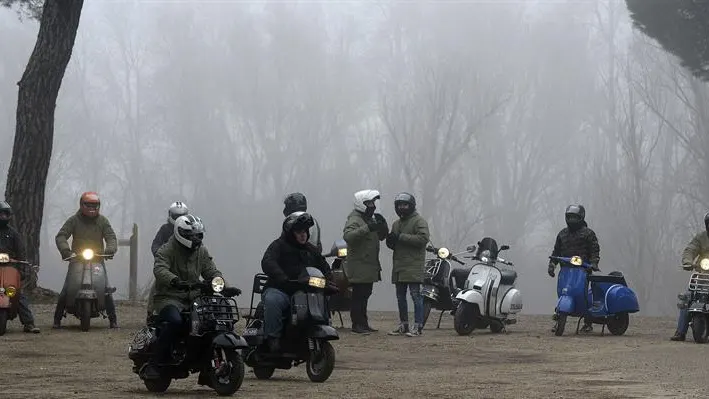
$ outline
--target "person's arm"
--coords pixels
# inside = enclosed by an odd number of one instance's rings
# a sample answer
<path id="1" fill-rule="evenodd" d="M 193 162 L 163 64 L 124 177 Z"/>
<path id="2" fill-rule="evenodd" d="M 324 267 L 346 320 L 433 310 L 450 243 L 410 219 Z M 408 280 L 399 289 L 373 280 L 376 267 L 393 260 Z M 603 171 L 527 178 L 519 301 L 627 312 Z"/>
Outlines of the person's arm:
<path id="1" fill-rule="evenodd" d="M 693 265 L 696 257 L 698 256 L 701 246 L 699 235 L 695 235 L 684 250 L 682 254 L 682 265 Z"/>
<path id="2" fill-rule="evenodd" d="M 223 277 L 222 273 L 218 270 L 214 262 L 212 257 L 209 253 L 206 247 L 202 246 L 199 250 L 203 252 L 200 255 L 201 266 L 201 275 L 205 281 L 210 282 L 213 278 L 218 277 Z"/>
<path id="3" fill-rule="evenodd" d="M 351 218 L 347 222 L 343 230 L 343 238 L 347 243 L 359 241 L 368 235 L 371 231 L 368 224 L 361 224 L 357 221 Z"/>
<path id="4" fill-rule="evenodd" d="M 590 257 L 589 261 L 593 266 L 594 270 L 598 270 L 598 266 L 600 259 L 600 248 L 598 240 L 596 235 L 594 231 L 589 229 L 589 239 L 588 241 Z"/>
<path id="5" fill-rule="evenodd" d="M 277 239 L 271 243 L 264 254 L 261 264 L 263 272 L 270 278 L 278 282 L 284 282 L 288 280 L 288 277 L 278 263 L 278 261 L 280 254 L 280 245 Z"/>
<path id="6" fill-rule="evenodd" d="M 104 252 L 107 255 L 114 255 L 117 251 L 117 238 L 115 232 L 112 227 L 108 219 L 104 217 L 103 220 L 103 227 L 102 231 L 104 240 L 105 240 L 106 244 Z"/>
<path id="7" fill-rule="evenodd" d="M 561 233 L 560 231 L 557 235 L 555 243 L 551 256 L 557 257 L 560 256 L 561 252 Z M 557 265 L 559 262 L 556 260 L 550 259 L 550 264 Z"/>
<path id="8" fill-rule="evenodd" d="M 178 278 L 170 269 L 172 253 L 167 246 L 163 246 L 158 251 L 155 256 L 153 273 L 156 280 L 156 286 L 170 286 L 172 280 Z"/>
<path id="9" fill-rule="evenodd" d="M 27 260 L 27 256 L 26 247 L 24 242 L 24 238 L 20 235 L 18 231 L 13 229 L 12 231 L 14 246 L 15 258 L 16 260 L 25 261 Z"/>
<path id="10" fill-rule="evenodd" d="M 55 237 L 55 241 L 57 248 L 61 254 L 62 258 L 67 258 L 71 253 L 71 248 L 68 242 L 68 238 L 72 236 L 74 231 L 75 223 L 75 218 L 73 216 L 67 219 L 60 229 Z"/>
<path id="11" fill-rule="evenodd" d="M 424 218 L 418 218 L 414 226 L 414 234 L 407 234 L 401 233 L 398 237 L 398 242 L 409 246 L 418 248 L 425 247 L 428 242 L 430 237 L 428 225 Z"/>
<path id="12" fill-rule="evenodd" d="M 157 252 L 164 243 L 169 239 L 169 235 L 166 232 L 165 225 L 162 225 L 156 234 L 152 242 L 151 247 L 151 252 L 155 258 Z"/>

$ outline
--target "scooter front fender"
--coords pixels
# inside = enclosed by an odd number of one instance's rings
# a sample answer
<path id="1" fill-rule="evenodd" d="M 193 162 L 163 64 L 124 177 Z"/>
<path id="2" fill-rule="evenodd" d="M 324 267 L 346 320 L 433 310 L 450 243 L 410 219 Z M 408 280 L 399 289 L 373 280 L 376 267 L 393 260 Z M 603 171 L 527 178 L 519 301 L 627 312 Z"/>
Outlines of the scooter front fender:
<path id="1" fill-rule="evenodd" d="M 469 303 L 478 305 L 479 309 L 483 309 L 483 298 L 482 294 L 478 291 L 470 289 L 460 291 L 456 296 L 456 299 Z"/>
<path id="2" fill-rule="evenodd" d="M 558 298 L 557 307 L 557 312 L 563 313 L 570 314 L 574 312 L 575 308 L 575 303 L 573 297 L 565 295 L 563 295 Z"/>
<path id="3" fill-rule="evenodd" d="M 248 348 L 248 345 L 244 338 L 232 333 L 223 333 L 216 336 L 212 341 L 212 345 L 218 348 L 235 349 L 239 349 Z"/>
<path id="4" fill-rule="evenodd" d="M 339 340 L 339 336 L 336 330 L 332 326 L 326 325 L 316 325 L 311 327 L 308 331 L 308 337 L 321 339 L 328 340 Z"/>

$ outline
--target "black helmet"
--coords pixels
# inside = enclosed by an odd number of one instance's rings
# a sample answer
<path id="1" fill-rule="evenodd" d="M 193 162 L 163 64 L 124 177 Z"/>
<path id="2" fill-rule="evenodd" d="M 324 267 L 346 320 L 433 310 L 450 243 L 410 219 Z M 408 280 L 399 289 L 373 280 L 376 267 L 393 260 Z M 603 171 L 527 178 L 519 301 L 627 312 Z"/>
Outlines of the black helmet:
<path id="1" fill-rule="evenodd" d="M 283 231 L 288 233 L 296 231 L 309 231 L 310 227 L 314 226 L 314 221 L 311 215 L 305 212 L 295 212 L 288 215 L 285 219 L 283 223 Z"/>
<path id="2" fill-rule="evenodd" d="M 11 206 L 5 201 L 0 201 L 0 226 L 6 226 L 9 222 L 12 216 L 13 212 Z"/>
<path id="3" fill-rule="evenodd" d="M 416 202 L 414 196 L 405 192 L 403 192 L 396 195 L 394 199 L 395 211 L 399 217 L 407 216 L 414 212 L 416 207 Z M 405 203 L 409 205 L 409 210 L 402 212 L 400 209 L 399 211 L 398 204 Z"/>
<path id="4" fill-rule="evenodd" d="M 284 198 L 284 208 L 283 212 L 284 216 L 288 216 L 294 212 L 303 212 L 307 211 L 307 200 L 305 196 L 301 193 L 296 192 L 288 195 Z"/>
<path id="5" fill-rule="evenodd" d="M 585 219 L 585 208 L 581 205 L 568 205 L 565 211 L 565 219 L 567 226 L 571 229 L 575 229 L 581 226 Z"/>

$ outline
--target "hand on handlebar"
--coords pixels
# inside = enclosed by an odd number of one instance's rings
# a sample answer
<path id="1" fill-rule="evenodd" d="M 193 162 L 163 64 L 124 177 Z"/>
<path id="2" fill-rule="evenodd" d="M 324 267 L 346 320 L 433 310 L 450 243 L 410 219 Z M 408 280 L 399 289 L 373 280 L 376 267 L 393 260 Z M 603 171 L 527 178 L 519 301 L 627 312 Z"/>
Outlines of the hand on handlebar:
<path id="1" fill-rule="evenodd" d="M 694 267 L 694 265 L 690 264 L 684 264 L 683 263 L 682 268 L 685 270 L 689 271 L 693 269 Z"/>
<path id="2" fill-rule="evenodd" d="M 186 290 L 190 289 L 191 285 L 187 282 L 179 279 L 180 278 L 175 277 L 170 281 L 170 285 L 175 288 Z"/>

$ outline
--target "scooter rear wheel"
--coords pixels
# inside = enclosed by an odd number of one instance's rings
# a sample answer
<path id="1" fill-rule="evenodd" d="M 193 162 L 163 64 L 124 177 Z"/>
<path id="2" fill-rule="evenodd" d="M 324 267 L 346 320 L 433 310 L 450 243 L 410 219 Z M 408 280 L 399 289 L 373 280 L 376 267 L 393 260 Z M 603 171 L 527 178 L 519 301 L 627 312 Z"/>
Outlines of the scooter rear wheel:
<path id="1" fill-rule="evenodd" d="M 624 334 L 626 332 L 629 325 L 629 313 L 621 313 L 614 316 L 614 317 L 607 320 L 606 325 L 611 334 L 619 336 Z"/>

